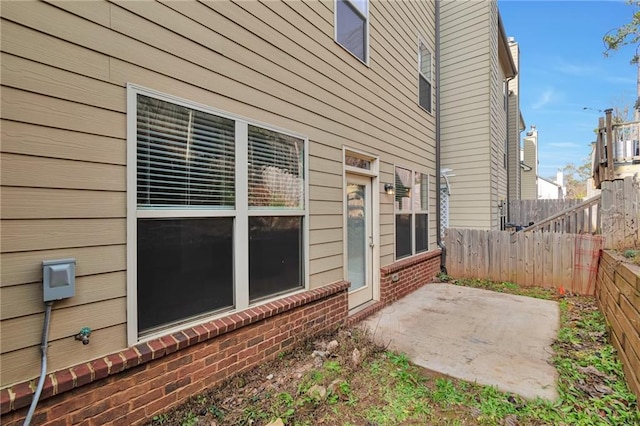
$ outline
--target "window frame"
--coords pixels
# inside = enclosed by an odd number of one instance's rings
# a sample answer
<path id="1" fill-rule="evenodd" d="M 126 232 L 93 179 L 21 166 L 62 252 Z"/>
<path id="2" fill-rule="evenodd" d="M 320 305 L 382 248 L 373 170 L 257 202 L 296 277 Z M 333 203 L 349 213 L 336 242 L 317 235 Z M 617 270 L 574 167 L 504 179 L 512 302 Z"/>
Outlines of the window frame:
<path id="1" fill-rule="evenodd" d="M 434 114 L 434 99 L 435 95 L 433 82 L 435 70 L 435 57 L 433 52 L 422 36 L 418 36 L 417 66 L 418 76 L 418 84 L 417 103 L 422 109 L 430 114 Z M 422 77 L 429 84 L 430 90 L 429 109 L 422 105 L 420 95 L 420 83 Z M 430 78 L 423 74 L 422 69 L 422 46 L 424 46 L 425 50 L 429 53 L 430 59 Z"/>
<path id="2" fill-rule="evenodd" d="M 280 298 L 285 294 L 290 295 L 308 290 L 309 286 L 309 142 L 306 136 L 284 129 L 217 109 L 200 103 L 127 82 L 127 155 L 126 172 L 127 176 L 126 209 L 127 236 L 126 240 L 127 264 L 127 340 L 129 346 L 156 338 L 255 306 L 261 305 Z M 195 110 L 233 120 L 235 124 L 235 204 L 234 209 L 196 209 L 138 208 L 137 199 L 137 94 L 150 97 Z M 137 221 L 141 218 L 196 218 L 233 217 L 234 303 L 232 308 L 190 317 L 176 323 L 160 326 L 147 333 L 141 334 L 138 328 L 137 261 Z M 271 207 L 259 209 L 249 207 L 248 159 L 248 134 L 250 125 L 300 139 L 303 143 L 303 207 L 298 209 L 279 209 Z M 293 290 L 264 297 L 251 303 L 249 299 L 249 218 L 253 216 L 294 216 L 302 218 L 301 247 L 302 286 Z"/>
<path id="3" fill-rule="evenodd" d="M 368 67 L 370 63 L 369 61 L 370 57 L 370 24 L 370 0 L 364 0 L 366 3 L 366 13 L 363 13 L 353 0 L 338 0 L 334 0 L 334 40 L 337 44 L 351 55 Z M 358 16 L 364 20 L 364 35 L 363 46 L 365 50 L 364 55 L 364 59 L 360 58 L 347 47 L 338 40 L 338 4 L 340 1 L 344 1 Z"/>
<path id="4" fill-rule="evenodd" d="M 430 207 L 430 178 L 429 174 L 412 168 L 401 166 L 396 164 L 393 169 L 394 173 L 394 200 L 393 204 L 394 226 L 394 257 L 395 261 L 406 259 L 425 252 L 429 251 Z M 410 209 L 404 210 L 398 209 L 398 203 L 396 199 L 397 189 L 395 179 L 397 168 L 411 172 L 411 194 L 415 194 L 416 188 L 415 184 L 416 180 L 416 173 L 426 176 L 426 181 L 427 209 L 416 209 L 413 199 L 410 202 Z M 411 233 L 411 254 L 398 257 L 396 240 L 397 236 L 397 216 L 406 214 L 410 215 L 411 219 L 410 227 Z M 427 219 L 426 248 L 420 251 L 416 251 L 416 215 L 426 215 Z"/>

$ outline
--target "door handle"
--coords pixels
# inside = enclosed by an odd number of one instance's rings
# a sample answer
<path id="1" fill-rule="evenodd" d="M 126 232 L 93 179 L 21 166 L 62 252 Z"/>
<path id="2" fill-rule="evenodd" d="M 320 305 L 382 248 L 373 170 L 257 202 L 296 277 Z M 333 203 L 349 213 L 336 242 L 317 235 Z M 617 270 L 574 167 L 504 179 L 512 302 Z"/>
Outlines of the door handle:
<path id="1" fill-rule="evenodd" d="M 371 236 L 369 236 L 369 241 L 370 239 L 369 246 L 371 248 L 375 247 L 374 246 L 373 237 Z"/>

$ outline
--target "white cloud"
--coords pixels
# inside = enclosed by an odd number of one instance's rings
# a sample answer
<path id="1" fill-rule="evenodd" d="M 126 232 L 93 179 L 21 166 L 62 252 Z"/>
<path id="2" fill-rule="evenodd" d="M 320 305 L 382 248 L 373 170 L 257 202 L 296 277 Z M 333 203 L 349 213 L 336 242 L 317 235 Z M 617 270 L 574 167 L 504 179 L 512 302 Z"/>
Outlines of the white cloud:
<path id="1" fill-rule="evenodd" d="M 598 71 L 596 67 L 589 65 L 582 64 L 578 63 L 570 63 L 563 60 L 559 59 L 554 67 L 555 70 L 562 73 L 571 75 L 576 76 L 582 76 L 595 74 Z"/>
<path id="2" fill-rule="evenodd" d="M 613 84 L 633 85 L 637 82 L 633 78 L 616 76 L 607 76 L 606 75 L 605 80 L 606 81 Z"/>
<path id="3" fill-rule="evenodd" d="M 574 142 L 551 142 L 546 144 L 546 145 L 550 147 L 561 148 L 578 148 L 582 147 L 583 143 L 582 145 Z"/>
<path id="4" fill-rule="evenodd" d="M 536 110 L 540 109 L 550 103 L 554 98 L 555 94 L 553 89 L 548 89 L 541 93 L 538 99 L 531 107 L 532 109 Z"/>

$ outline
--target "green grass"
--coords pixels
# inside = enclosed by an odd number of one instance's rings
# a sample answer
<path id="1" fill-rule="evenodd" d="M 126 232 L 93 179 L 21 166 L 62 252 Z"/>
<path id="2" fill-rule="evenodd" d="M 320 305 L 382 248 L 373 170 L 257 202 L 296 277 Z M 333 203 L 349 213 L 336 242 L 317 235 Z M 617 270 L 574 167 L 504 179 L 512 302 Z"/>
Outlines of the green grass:
<path id="1" fill-rule="evenodd" d="M 555 290 L 538 287 L 522 287 L 517 284 L 509 282 L 498 282 L 482 279 L 453 279 L 447 276 L 447 281 L 452 284 L 469 287 L 484 289 L 504 293 L 519 295 L 541 299 L 550 300 L 555 299 L 557 295 Z"/>

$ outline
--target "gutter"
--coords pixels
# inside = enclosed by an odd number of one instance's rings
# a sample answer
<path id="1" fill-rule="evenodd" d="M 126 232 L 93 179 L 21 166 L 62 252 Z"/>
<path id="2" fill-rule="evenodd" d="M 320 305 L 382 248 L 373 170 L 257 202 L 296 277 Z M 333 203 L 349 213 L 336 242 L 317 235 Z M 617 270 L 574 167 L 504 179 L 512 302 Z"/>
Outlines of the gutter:
<path id="1" fill-rule="evenodd" d="M 436 74 L 435 78 L 436 92 L 436 139 L 435 144 L 436 162 L 435 166 L 436 180 L 436 220 L 437 224 L 436 228 L 437 244 L 441 250 L 440 263 L 440 271 L 445 274 L 447 273 L 446 266 L 446 248 L 442 241 L 441 228 L 441 212 L 440 208 L 441 202 L 441 162 L 440 158 L 441 154 L 441 112 L 440 108 L 441 104 L 440 87 L 440 0 L 435 0 L 435 50 Z"/>

